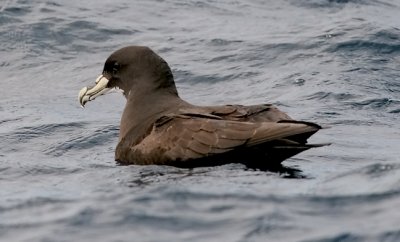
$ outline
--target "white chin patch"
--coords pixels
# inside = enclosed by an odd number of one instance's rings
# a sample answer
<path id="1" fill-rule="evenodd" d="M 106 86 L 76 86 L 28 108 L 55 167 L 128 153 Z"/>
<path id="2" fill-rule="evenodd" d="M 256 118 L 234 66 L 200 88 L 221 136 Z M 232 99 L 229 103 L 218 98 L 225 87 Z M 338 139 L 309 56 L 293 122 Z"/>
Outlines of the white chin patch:
<path id="1" fill-rule="evenodd" d="M 120 93 L 124 94 L 124 91 L 118 87 L 114 87 L 116 88 L 113 88 L 110 92 Z"/>

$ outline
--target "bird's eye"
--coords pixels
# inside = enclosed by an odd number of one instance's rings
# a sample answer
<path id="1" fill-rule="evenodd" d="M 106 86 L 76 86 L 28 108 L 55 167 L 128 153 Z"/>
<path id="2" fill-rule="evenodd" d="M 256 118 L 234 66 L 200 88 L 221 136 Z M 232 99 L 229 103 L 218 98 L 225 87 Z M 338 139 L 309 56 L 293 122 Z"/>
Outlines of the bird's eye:
<path id="1" fill-rule="evenodd" d="M 119 70 L 120 66 L 121 65 L 117 62 L 116 61 L 113 65 L 112 70 L 112 74 L 115 75 L 116 75 Z"/>

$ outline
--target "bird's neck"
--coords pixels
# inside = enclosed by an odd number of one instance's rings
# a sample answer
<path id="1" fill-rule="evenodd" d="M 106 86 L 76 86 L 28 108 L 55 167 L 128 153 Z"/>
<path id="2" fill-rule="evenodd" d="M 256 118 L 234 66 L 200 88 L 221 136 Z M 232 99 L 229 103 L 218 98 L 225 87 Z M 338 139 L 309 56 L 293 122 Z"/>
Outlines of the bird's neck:
<path id="1" fill-rule="evenodd" d="M 128 134 L 130 135 L 134 135 L 133 140 L 141 137 L 143 132 L 147 132 L 149 127 L 146 127 L 157 120 L 160 117 L 172 111 L 173 109 L 189 105 L 178 96 L 177 93 L 170 90 L 160 90 L 148 92 L 141 90 L 140 92 L 133 89 L 125 94 L 127 101 L 121 120 L 120 129 L 120 134 L 119 136 L 120 140 Z"/>

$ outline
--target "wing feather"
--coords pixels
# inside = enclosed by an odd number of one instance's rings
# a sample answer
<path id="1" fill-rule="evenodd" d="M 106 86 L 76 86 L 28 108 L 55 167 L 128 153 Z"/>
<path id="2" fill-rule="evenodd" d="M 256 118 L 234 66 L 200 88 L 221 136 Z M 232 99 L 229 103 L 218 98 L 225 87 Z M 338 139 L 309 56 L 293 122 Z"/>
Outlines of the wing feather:
<path id="1" fill-rule="evenodd" d="M 162 123 L 157 123 L 153 128 L 149 135 L 143 139 L 140 143 L 132 147 L 133 151 L 141 154 L 141 157 L 149 157 L 149 159 L 158 163 L 166 164 L 175 161 L 185 161 L 223 153 L 231 151 L 240 147 L 249 147 L 306 132 L 314 131 L 317 127 L 308 125 L 303 123 L 294 123 L 286 122 L 282 123 L 268 122 L 257 123 L 226 120 L 212 119 L 204 117 L 194 117 L 188 118 L 179 116 L 169 117 L 169 121 Z"/>
<path id="2" fill-rule="evenodd" d="M 299 134 L 311 132 L 318 130 L 320 128 L 304 123 L 291 123 L 287 122 L 283 123 L 265 122 L 260 126 L 256 129 L 253 135 L 249 140 L 246 145 L 248 146 L 252 146 L 269 141 L 271 141 Z"/>

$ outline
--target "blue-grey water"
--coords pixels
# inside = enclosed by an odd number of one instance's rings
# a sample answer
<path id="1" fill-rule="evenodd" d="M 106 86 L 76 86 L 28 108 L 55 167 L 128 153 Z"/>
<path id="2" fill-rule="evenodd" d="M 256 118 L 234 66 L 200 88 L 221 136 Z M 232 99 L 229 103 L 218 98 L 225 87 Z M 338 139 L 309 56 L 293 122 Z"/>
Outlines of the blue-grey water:
<path id="1" fill-rule="evenodd" d="M 70 1 L 46 0 L 1 0 L 0 5 L 0 241 L 233 241 L 336 242 L 365 241 L 398 242 L 400 237 L 400 0 L 372 0 L 220 0 L 135 0 Z M 77 94 L 82 87 L 93 83 L 102 70 L 105 59 L 114 51 L 126 45 L 147 45 L 161 55 L 172 67 L 180 94 L 187 101 L 202 105 L 237 103 L 242 104 L 273 103 L 294 118 L 318 123 L 331 128 L 320 131 L 312 138 L 311 142 L 332 142 L 331 146 L 310 150 L 285 161 L 283 165 L 298 170 L 295 175 L 246 169 L 241 164 L 188 170 L 161 166 L 118 166 L 113 159 L 118 138 L 119 122 L 125 100 L 118 92 L 98 98 L 84 109 L 78 105 Z"/>

